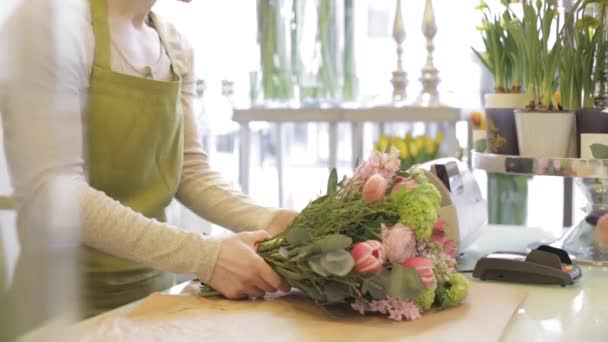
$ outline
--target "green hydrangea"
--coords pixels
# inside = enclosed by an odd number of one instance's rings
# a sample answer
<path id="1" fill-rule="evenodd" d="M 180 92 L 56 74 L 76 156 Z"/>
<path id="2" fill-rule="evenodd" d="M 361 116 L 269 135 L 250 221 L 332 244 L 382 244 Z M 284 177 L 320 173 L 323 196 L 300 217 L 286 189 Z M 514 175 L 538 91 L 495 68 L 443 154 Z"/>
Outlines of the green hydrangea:
<path id="1" fill-rule="evenodd" d="M 422 183 L 410 190 L 402 189 L 391 194 L 391 198 L 400 216 L 400 222 L 409 227 L 414 231 L 417 240 L 426 240 L 431 236 L 433 227 L 438 217 L 438 211 L 441 200 L 441 196 L 437 189 L 430 183 Z"/>
<path id="2" fill-rule="evenodd" d="M 410 177 L 419 184 L 427 183 L 429 181 L 428 180 L 423 170 L 418 168 L 416 168 L 409 171 L 409 173 Z"/>
<path id="3" fill-rule="evenodd" d="M 467 279 L 461 274 L 457 273 L 453 273 L 450 277 L 449 281 L 443 284 L 441 284 L 437 287 L 436 292 L 437 301 L 442 309 L 443 309 L 457 305 L 461 302 L 467 297 L 469 284 Z"/>
<path id="4" fill-rule="evenodd" d="M 431 287 L 426 289 L 425 289 L 423 293 L 419 296 L 415 303 L 419 310 L 422 312 L 429 310 L 432 306 L 435 300 L 435 292 L 436 288 L 435 287 Z"/>

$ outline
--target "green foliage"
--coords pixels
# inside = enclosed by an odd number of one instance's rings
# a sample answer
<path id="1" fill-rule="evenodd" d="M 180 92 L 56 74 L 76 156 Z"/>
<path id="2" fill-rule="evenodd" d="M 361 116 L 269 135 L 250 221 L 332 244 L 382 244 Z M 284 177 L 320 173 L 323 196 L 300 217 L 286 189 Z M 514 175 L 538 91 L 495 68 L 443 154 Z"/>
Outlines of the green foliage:
<path id="1" fill-rule="evenodd" d="M 393 263 L 387 286 L 387 296 L 396 297 L 413 300 L 419 297 L 425 288 L 419 275 L 415 268 L 410 267 L 406 268 L 397 263 Z"/>

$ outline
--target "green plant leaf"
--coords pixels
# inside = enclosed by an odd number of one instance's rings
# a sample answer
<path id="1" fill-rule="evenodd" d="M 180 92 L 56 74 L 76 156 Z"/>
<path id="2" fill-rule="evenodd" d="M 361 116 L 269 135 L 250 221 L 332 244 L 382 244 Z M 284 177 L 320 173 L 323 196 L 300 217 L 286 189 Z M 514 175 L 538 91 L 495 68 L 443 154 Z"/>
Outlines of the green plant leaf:
<path id="1" fill-rule="evenodd" d="M 326 301 L 330 304 L 335 303 L 343 303 L 349 292 L 349 288 L 345 284 L 338 282 L 333 281 L 329 281 L 324 288 L 324 293 L 326 297 Z"/>
<path id="2" fill-rule="evenodd" d="M 392 269 L 387 286 L 387 296 L 398 297 L 405 299 L 413 300 L 419 297 L 422 292 L 424 291 L 425 287 L 418 273 L 414 267 L 406 268 L 397 263 L 393 263 Z"/>
<path id="3" fill-rule="evenodd" d="M 590 145 L 590 147 L 593 158 L 598 159 L 608 159 L 608 145 L 598 144 L 596 144 L 598 143 Z"/>
<path id="4" fill-rule="evenodd" d="M 474 142 L 474 150 L 477 152 L 485 152 L 487 147 L 487 139 L 480 139 Z"/>
<path id="5" fill-rule="evenodd" d="M 309 266 L 312 270 L 315 273 L 322 276 L 323 277 L 327 277 L 330 275 L 329 273 L 324 267 L 321 262 L 321 255 L 312 255 L 307 261 Z"/>
<path id="6" fill-rule="evenodd" d="M 344 250 L 336 250 L 322 254 L 320 261 L 324 269 L 331 274 L 337 276 L 342 277 L 347 275 L 353 268 L 355 264 L 354 260 L 350 253 Z"/>
<path id="7" fill-rule="evenodd" d="M 342 250 L 351 246 L 352 244 L 352 238 L 341 234 L 331 234 L 318 241 L 313 244 L 315 252 L 320 253 L 320 252 L 324 253 L 329 252 L 336 250 Z"/>
<path id="8" fill-rule="evenodd" d="M 337 175 L 337 171 L 335 168 L 331 170 L 330 175 L 328 181 L 327 190 L 327 194 L 329 195 L 333 195 L 336 193 L 337 189 L 338 179 Z"/>
<path id="9" fill-rule="evenodd" d="M 361 290 L 363 294 L 368 294 L 375 300 L 383 299 L 387 296 L 386 289 L 387 283 L 390 276 L 390 272 L 386 269 L 382 269 L 372 277 L 367 279 L 363 281 Z"/>
<path id="10" fill-rule="evenodd" d="M 318 289 L 314 286 L 309 285 L 302 282 L 301 282 L 297 284 L 298 289 L 299 289 L 314 300 L 318 302 L 324 302 L 326 301 L 326 297 L 324 293 L 323 293 Z"/>
<path id="11" fill-rule="evenodd" d="M 309 229 L 301 228 L 296 228 L 289 230 L 286 235 L 286 238 L 289 244 L 293 246 L 305 243 L 311 240 L 312 238 L 312 233 Z"/>

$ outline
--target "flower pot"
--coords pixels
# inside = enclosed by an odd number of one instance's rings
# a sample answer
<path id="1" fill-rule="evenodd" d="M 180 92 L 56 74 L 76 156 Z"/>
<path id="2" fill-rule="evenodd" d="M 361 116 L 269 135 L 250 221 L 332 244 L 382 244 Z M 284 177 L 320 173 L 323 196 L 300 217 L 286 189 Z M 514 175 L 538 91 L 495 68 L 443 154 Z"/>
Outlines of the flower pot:
<path id="1" fill-rule="evenodd" d="M 515 118 L 517 130 L 519 151 L 521 156 L 540 158 L 571 158 L 576 157 L 576 121 L 574 112 L 540 112 L 519 110 L 515 112 Z"/>
<path id="2" fill-rule="evenodd" d="M 577 110 L 576 115 L 576 121 L 578 134 L 577 139 L 580 150 L 579 156 L 584 159 L 608 159 L 608 114 L 601 109 L 593 108 L 586 108 Z"/>
<path id="3" fill-rule="evenodd" d="M 487 147 L 487 152 L 498 154 L 515 155 L 519 154 L 517 139 L 517 133 L 514 115 L 514 111 L 525 107 L 525 96 L 522 94 L 485 94 L 485 100 Z"/>

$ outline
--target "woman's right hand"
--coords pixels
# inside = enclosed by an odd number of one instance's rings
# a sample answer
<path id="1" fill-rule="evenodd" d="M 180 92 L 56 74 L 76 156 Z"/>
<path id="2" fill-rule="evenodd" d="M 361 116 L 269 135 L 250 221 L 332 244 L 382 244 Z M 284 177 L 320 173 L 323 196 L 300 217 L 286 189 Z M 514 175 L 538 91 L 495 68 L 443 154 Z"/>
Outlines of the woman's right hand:
<path id="1" fill-rule="evenodd" d="M 261 298 L 267 293 L 279 291 L 287 292 L 290 288 L 289 284 L 275 272 L 271 268 L 256 252 L 255 247 L 256 243 L 269 239 L 270 235 L 265 231 L 239 233 L 226 238 L 222 242 L 218 257 L 208 285 L 230 299 L 238 299 L 250 297 Z"/>

